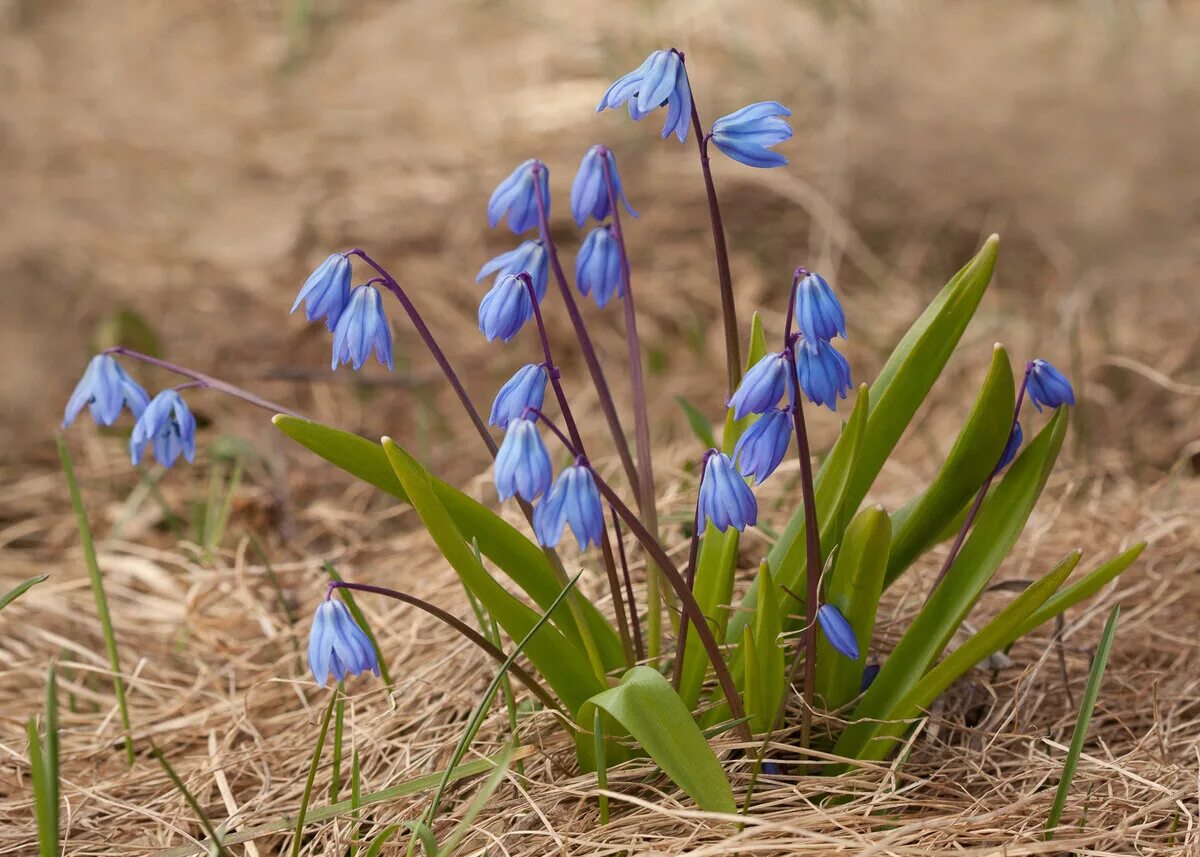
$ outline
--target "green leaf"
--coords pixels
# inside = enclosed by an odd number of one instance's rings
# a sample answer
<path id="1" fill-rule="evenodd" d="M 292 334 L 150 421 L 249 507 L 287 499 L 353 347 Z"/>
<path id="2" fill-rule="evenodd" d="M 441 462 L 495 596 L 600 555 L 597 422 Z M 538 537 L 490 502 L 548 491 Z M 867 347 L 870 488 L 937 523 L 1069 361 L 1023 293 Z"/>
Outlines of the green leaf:
<path id="1" fill-rule="evenodd" d="M 768 563 L 764 561 L 760 565 L 757 581 L 758 589 L 758 600 L 754 618 L 753 637 L 757 660 L 758 691 L 761 702 L 761 710 L 757 718 L 752 713 L 751 727 L 757 733 L 769 731 L 772 727 L 786 688 L 786 672 L 784 652 L 779 640 L 783 627 L 783 621 L 779 609 L 777 591 Z M 745 656 L 747 665 L 754 659 L 748 651 Z"/>
<path id="2" fill-rule="evenodd" d="M 1054 595 L 1043 605 L 1017 630 L 1012 639 L 1016 640 L 1083 600 L 1095 594 L 1129 567 L 1141 554 L 1146 546 L 1146 542 L 1141 542 Z"/>
<path id="3" fill-rule="evenodd" d="M 650 667 L 638 666 L 625 673 L 619 685 L 595 695 L 580 710 L 576 720 L 589 728 L 593 721 L 593 706 L 604 710 L 638 742 L 671 780 L 685 792 L 704 810 L 731 814 L 736 811 L 731 788 L 722 766 L 680 697 L 662 675 Z M 580 754 L 585 766 L 594 767 L 595 759 L 590 749 L 591 741 L 582 741 L 589 751 Z"/>
<path id="4" fill-rule="evenodd" d="M 0 610 L 2 610 L 34 586 L 48 579 L 49 574 L 42 574 L 28 578 L 14 587 L 2 596 L 0 596 Z"/>
<path id="5" fill-rule="evenodd" d="M 706 448 L 711 448 L 717 446 L 711 421 L 704 414 L 681 395 L 676 395 L 675 400 L 683 411 L 693 432 Z"/>
<path id="6" fill-rule="evenodd" d="M 514 744 L 508 743 L 503 748 L 493 769 L 465 810 L 461 818 L 437 852 L 437 857 L 453 857 L 460 843 L 470 830 L 474 821 L 494 793 L 509 770 L 514 752 Z"/>
<path id="7" fill-rule="evenodd" d="M 851 660 L 835 650 L 823 633 L 819 635 L 816 665 L 816 695 L 823 700 L 826 708 L 832 710 L 840 708 L 860 693 L 863 672 L 873 634 L 877 608 L 883 584 L 884 571 L 888 561 L 892 530 L 891 521 L 881 505 L 864 508 L 847 527 L 827 589 L 825 602 L 837 607 L 853 629 L 860 653 L 858 660 Z"/>
<path id="8" fill-rule="evenodd" d="M 373 837 L 364 853 L 364 857 L 379 857 L 383 848 L 400 828 L 400 824 L 392 824 L 385 827 Z M 436 856 L 436 844 L 433 839 L 431 832 L 425 829 L 414 829 L 414 832 L 419 838 L 425 848 L 428 857 Z M 433 852 L 429 850 L 431 845 L 435 848 Z M 420 823 L 412 823 L 415 828 Z"/>
<path id="9" fill-rule="evenodd" d="M 989 502 L 985 503 L 952 568 L 915 618 L 854 711 L 856 722 L 846 727 L 834 751 L 845 757 L 858 757 L 875 720 L 885 717 L 937 659 L 1019 537 L 1059 453 L 1068 423 L 1067 409 L 1060 409 L 1009 468 Z"/>

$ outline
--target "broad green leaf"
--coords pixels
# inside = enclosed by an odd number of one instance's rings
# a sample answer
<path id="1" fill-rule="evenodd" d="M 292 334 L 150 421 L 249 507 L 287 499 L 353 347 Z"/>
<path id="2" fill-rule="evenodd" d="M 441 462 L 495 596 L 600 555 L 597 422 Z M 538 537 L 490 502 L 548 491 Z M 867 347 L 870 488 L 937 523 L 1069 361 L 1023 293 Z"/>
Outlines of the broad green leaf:
<path id="1" fill-rule="evenodd" d="M 0 610 L 2 610 L 34 586 L 48 579 L 49 574 L 41 574 L 27 579 L 16 586 L 0 597 Z"/>
<path id="2" fill-rule="evenodd" d="M 773 712 L 767 713 L 768 704 L 765 699 L 763 683 L 762 665 L 752 629 L 748 625 L 743 627 L 743 636 L 741 649 L 744 663 L 741 687 L 743 696 L 742 703 L 747 714 L 750 728 L 753 733 L 760 734 L 769 730 Z"/>
<path id="3" fill-rule="evenodd" d="M 767 732 L 771 729 L 786 687 L 786 672 L 784 652 L 778 638 L 783 630 L 783 622 L 779 610 L 777 592 L 768 564 L 764 561 L 760 566 L 758 578 L 758 600 L 754 618 L 752 638 L 754 642 L 754 652 L 747 651 L 744 656 L 748 666 L 757 659 L 757 688 L 761 710 L 756 717 L 747 700 L 747 710 L 751 715 L 751 729 L 757 733 Z M 750 633 L 750 627 L 746 626 L 746 632 Z"/>
<path id="4" fill-rule="evenodd" d="M 675 400 L 683 411 L 694 434 L 707 449 L 717 446 L 711 421 L 704 414 L 681 395 L 676 395 Z"/>
<path id="5" fill-rule="evenodd" d="M 942 530 L 976 494 L 979 487 L 992 472 L 1007 443 L 1011 428 L 1015 397 L 1013 378 L 1008 355 L 1004 348 L 997 343 L 987 376 L 968 417 L 943 466 L 926 491 L 900 510 L 894 518 L 894 533 L 885 581 L 888 586 L 934 543 Z"/>
<path id="6" fill-rule="evenodd" d="M 1009 468 L 989 502 L 985 503 L 953 567 L 916 616 L 853 713 L 857 721 L 845 729 L 834 750 L 839 756 L 858 757 L 872 728 L 871 721 L 885 717 L 937 659 L 1019 537 L 1055 462 L 1068 426 L 1068 410 L 1061 408 Z"/>
<path id="7" fill-rule="evenodd" d="M 579 711 L 576 719 L 584 728 L 592 728 L 594 706 L 604 710 L 634 738 L 670 779 L 693 799 L 703 810 L 733 814 L 736 810 L 731 788 L 722 766 L 682 700 L 663 676 L 651 667 L 639 666 L 627 671 L 618 685 L 593 696 Z M 578 742 L 582 764 L 590 770 L 595 764 L 590 736 L 586 736 Z"/>
<path id="8" fill-rule="evenodd" d="M 538 614 L 502 587 L 483 567 L 437 495 L 429 473 L 408 453 L 386 437 L 382 446 L 404 490 L 438 548 L 465 584 L 513 639 L 522 639 L 538 622 Z M 603 688 L 582 649 L 550 624 L 545 624 L 528 643 L 526 651 L 530 659 L 572 714 L 590 697 Z"/>
<path id="9" fill-rule="evenodd" d="M 1093 595 L 1131 566 L 1141 554 L 1147 545 L 1142 541 L 1061 591 L 1057 592 L 1028 619 L 1015 633 L 1011 640 L 1018 639 L 1061 613 L 1070 607 Z"/>
<path id="10" fill-rule="evenodd" d="M 860 653 L 858 660 L 851 660 L 834 649 L 824 634 L 819 635 L 816 665 L 816 694 L 830 710 L 838 709 L 858 695 L 873 633 L 877 608 L 882 588 L 892 531 L 891 522 L 883 507 L 878 505 L 865 508 L 852 520 L 845 532 L 827 588 L 825 602 L 837 607 L 853 629 Z"/>

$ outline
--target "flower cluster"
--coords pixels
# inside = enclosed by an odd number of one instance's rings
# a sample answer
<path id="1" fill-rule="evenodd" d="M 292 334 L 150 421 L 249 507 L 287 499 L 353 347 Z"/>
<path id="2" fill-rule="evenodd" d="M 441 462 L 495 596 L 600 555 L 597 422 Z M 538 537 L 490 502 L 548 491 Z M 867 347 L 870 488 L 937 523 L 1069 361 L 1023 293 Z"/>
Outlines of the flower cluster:
<path id="1" fill-rule="evenodd" d="M 381 294 L 374 284 L 386 282 L 378 277 L 351 289 L 352 268 L 348 253 L 338 253 L 330 256 L 310 275 L 298 294 L 292 306 L 293 313 L 304 303 L 307 320 L 311 322 L 324 319 L 329 330 L 334 334 L 331 367 L 335 369 L 342 364 L 350 364 L 355 371 L 361 369 L 373 350 L 379 362 L 391 370 L 393 366 L 392 339 L 389 321 L 383 309 Z"/>

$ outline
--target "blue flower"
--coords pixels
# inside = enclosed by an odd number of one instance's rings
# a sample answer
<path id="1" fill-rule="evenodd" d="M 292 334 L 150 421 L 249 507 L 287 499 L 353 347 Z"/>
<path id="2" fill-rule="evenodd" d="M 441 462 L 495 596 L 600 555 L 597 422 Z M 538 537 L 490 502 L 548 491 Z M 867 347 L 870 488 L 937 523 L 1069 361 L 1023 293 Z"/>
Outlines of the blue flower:
<path id="1" fill-rule="evenodd" d="M 336 370 L 339 364 L 350 363 L 355 371 L 361 368 L 373 349 L 378 360 L 390 370 L 393 368 L 392 340 L 390 326 L 382 305 L 381 293 L 374 287 L 369 285 L 360 285 L 351 292 L 349 303 L 339 319 L 334 332 L 332 368 Z"/>
<path id="2" fill-rule="evenodd" d="M 611 209 L 604 164 L 607 160 L 616 198 L 620 200 L 631 216 L 638 216 L 626 200 L 617 167 L 614 152 L 602 145 L 595 145 L 586 152 L 581 161 L 579 169 L 573 182 L 570 199 L 572 213 L 578 226 L 582 227 L 590 215 L 600 222 L 608 217 Z"/>
<path id="3" fill-rule="evenodd" d="M 1029 365 L 1028 390 L 1029 398 L 1040 412 L 1043 406 L 1057 408 L 1065 404 L 1075 405 L 1075 397 L 1071 383 L 1059 370 L 1041 358 L 1033 360 Z"/>
<path id="4" fill-rule="evenodd" d="M 797 327 L 806 340 L 829 340 L 838 335 L 846 338 L 846 321 L 842 306 L 828 283 L 820 274 L 808 273 L 799 283 L 796 290 L 795 311 Z"/>
<path id="5" fill-rule="evenodd" d="M 312 272 L 300 290 L 291 309 L 292 314 L 298 309 L 302 302 L 306 303 L 305 310 L 307 321 L 312 322 L 324 317 L 329 330 L 333 331 L 350 298 L 351 274 L 351 263 L 344 254 L 332 254 Z"/>
<path id="6" fill-rule="evenodd" d="M 175 389 L 168 389 L 161 392 L 151 400 L 135 424 L 130 437 L 130 451 L 133 464 L 140 464 L 147 445 L 152 444 L 156 460 L 165 467 L 171 467 L 181 454 L 190 463 L 194 462 L 196 421 L 183 399 Z"/>
<path id="7" fill-rule="evenodd" d="M 880 673 L 881 667 L 877 660 L 872 659 L 872 661 L 864 666 L 863 672 L 860 682 L 860 693 L 865 692 L 873 683 Z"/>
<path id="8" fill-rule="evenodd" d="M 506 214 L 510 230 L 516 234 L 520 234 L 539 225 L 539 216 L 537 196 L 540 191 L 547 219 L 550 213 L 550 197 L 548 181 L 548 170 L 545 165 L 535 159 L 529 159 L 524 162 L 496 187 L 489 200 L 487 212 L 489 226 L 494 228 Z"/>
<path id="9" fill-rule="evenodd" d="M 310 633 L 307 655 L 310 669 L 317 684 L 323 688 L 331 675 L 338 683 L 348 676 L 371 671 L 378 677 L 380 672 L 376 651 L 371 641 L 354 620 L 348 609 L 341 601 L 328 598 L 316 608 Z"/>
<path id="10" fill-rule="evenodd" d="M 1021 424 L 1017 421 L 1013 426 L 999 462 L 996 466 L 995 472 L 998 472 L 1010 464 L 1015 457 L 1023 441 L 1023 434 Z"/>
<path id="11" fill-rule="evenodd" d="M 648 56 L 641 66 L 620 78 L 610 86 L 597 107 L 597 112 L 618 107 L 628 102 L 630 116 L 638 121 L 665 103 L 669 107 L 662 133 L 663 139 L 674 132 L 681 143 L 686 140 L 691 118 L 692 101 L 688 78 L 682 59 L 676 51 L 657 50 Z"/>
<path id="12" fill-rule="evenodd" d="M 533 305 L 527 288 L 521 279 L 513 275 L 505 275 L 498 280 L 482 299 L 478 313 L 479 328 L 489 342 L 498 338 L 506 342 L 512 339 L 533 315 Z"/>
<path id="13" fill-rule="evenodd" d="M 531 502 L 550 487 L 552 476 L 552 467 L 548 452 L 538 432 L 534 421 L 522 417 L 510 420 L 505 437 L 498 451 L 494 464 L 494 480 L 500 500 L 504 501 L 516 495 Z"/>
<path id="14" fill-rule="evenodd" d="M 561 539 L 565 523 L 569 523 L 582 551 L 586 550 L 590 544 L 599 546 L 603 533 L 604 519 L 600 496 L 590 469 L 586 465 L 575 464 L 564 469 L 554 483 L 548 494 L 534 510 L 533 527 L 540 544 L 546 547 L 556 547 Z"/>
<path id="15" fill-rule="evenodd" d="M 112 425 L 127 404 L 136 419 L 140 417 L 149 401 L 148 393 L 127 374 L 114 357 L 108 354 L 98 354 L 92 358 L 66 404 L 62 425 L 63 429 L 71 424 L 85 406 L 89 406 L 94 421 L 101 425 Z"/>
<path id="16" fill-rule="evenodd" d="M 707 457 L 699 494 L 698 509 L 702 521 L 710 522 L 720 531 L 724 532 L 731 525 L 739 531 L 755 524 L 757 519 L 757 504 L 751 489 L 737 471 L 730 457 L 721 452 L 714 452 Z"/>
<path id="17" fill-rule="evenodd" d="M 754 478 L 757 484 L 761 484 L 772 474 L 784 457 L 790 442 L 792 427 L 791 413 L 787 410 L 778 408 L 770 408 L 742 434 L 736 445 L 732 456 L 743 476 Z"/>
<path id="18" fill-rule="evenodd" d="M 819 339 L 815 340 L 801 339 L 796 343 L 795 352 L 799 385 L 808 399 L 817 405 L 823 405 L 836 412 L 837 398 L 844 399 L 851 385 L 850 367 L 845 358 L 829 342 Z"/>
<path id="19" fill-rule="evenodd" d="M 779 116 L 791 116 L 791 111 L 776 101 L 754 103 L 719 119 L 712 126 L 711 141 L 722 152 L 730 158 L 752 167 L 769 168 L 788 164 L 788 159 L 768 148 L 792 138 L 792 128 Z"/>
<path id="20" fill-rule="evenodd" d="M 838 608 L 830 604 L 822 604 L 818 610 L 818 619 L 822 630 L 833 648 L 846 657 L 852 660 L 857 660 L 860 653 L 853 629 Z"/>
<path id="21" fill-rule="evenodd" d="M 547 379 L 546 370 L 542 364 L 527 364 L 519 369 L 502 387 L 497 394 L 493 403 L 488 424 L 502 428 L 507 428 L 510 422 L 523 416 L 527 408 L 541 409 L 543 403 Z"/>
<path id="22" fill-rule="evenodd" d="M 785 351 L 766 355 L 747 371 L 733 395 L 727 402 L 727 407 L 734 408 L 734 419 L 740 419 L 751 413 L 762 413 L 775 406 L 783 395 L 788 385 L 788 363 Z"/>
<path id="23" fill-rule="evenodd" d="M 585 296 L 592 292 L 596 304 L 603 309 L 614 294 L 623 298 L 624 294 L 620 247 L 608 225 L 595 227 L 587 236 L 581 245 L 576 260 L 576 279 L 579 290 Z"/>
<path id="24" fill-rule="evenodd" d="M 483 280 L 487 275 L 496 274 L 493 286 L 506 276 L 528 273 L 534 286 L 539 302 L 545 299 L 548 282 L 548 256 L 541 240 L 530 240 L 522 243 L 517 247 L 493 258 L 483 265 L 477 275 L 476 282 Z"/>

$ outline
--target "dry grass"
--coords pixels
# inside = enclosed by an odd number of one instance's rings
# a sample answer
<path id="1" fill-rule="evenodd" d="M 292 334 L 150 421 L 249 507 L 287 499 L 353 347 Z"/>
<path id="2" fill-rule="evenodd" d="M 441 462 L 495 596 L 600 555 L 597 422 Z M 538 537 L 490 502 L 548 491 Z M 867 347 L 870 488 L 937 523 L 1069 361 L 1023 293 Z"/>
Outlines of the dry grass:
<path id="1" fill-rule="evenodd" d="M 537 152 L 551 164 L 560 202 L 579 152 L 599 134 L 617 149 L 640 220 L 630 228 L 644 335 L 657 345 L 650 385 L 656 401 L 680 393 L 715 414 L 721 335 L 695 164 L 645 126 L 589 112 L 603 84 L 659 42 L 676 41 L 694 57 L 702 106 L 710 117 L 756 98 L 777 97 L 797 110 L 792 169 L 763 174 L 719 164 L 742 314 L 762 306 L 775 330 L 787 273 L 798 260 L 836 275 L 852 316 L 849 355 L 860 378 L 869 378 L 918 307 L 990 230 L 1005 236 L 997 282 L 945 379 L 871 495 L 893 509 L 929 480 L 998 337 L 1019 357 L 1041 351 L 1064 362 L 1084 389 L 1072 446 L 1002 577 L 1029 578 L 1078 545 L 1089 567 L 1139 537 L 1151 547 L 1118 585 L 1067 617 L 1065 682 L 1046 628 L 1013 650 L 1013 665 L 957 684 L 917 734 L 906 762 L 838 781 L 835 801 L 828 782 L 783 777 L 762 787 L 745 830 L 701 815 L 637 766 L 613 772 L 614 821 L 598 828 L 593 778 L 577 775 L 564 735 L 542 714 L 522 725 L 526 775 L 502 786 L 466 845 L 493 853 L 1039 854 L 1182 854 L 1200 850 L 1200 661 L 1195 640 L 1200 520 L 1196 239 L 1199 23 L 1189 4 L 920 3 L 868 2 L 837 14 L 810 3 L 527 4 L 320 2 L 306 38 L 289 38 L 274 3 L 40 4 L 10 0 L 0 4 L 0 175 L 10 202 L 0 214 L 0 268 L 10 314 L 0 319 L 6 371 L 0 382 L 0 589 L 39 571 L 53 576 L 0 615 L 0 821 L 0 853 L 30 854 L 34 838 L 22 723 L 39 708 L 46 660 L 58 657 L 62 683 L 65 821 L 71 854 L 149 853 L 195 840 L 200 826 L 147 754 L 127 771 L 90 594 L 49 433 L 96 329 L 116 306 L 151 318 L 171 357 L 234 378 L 320 418 L 371 435 L 390 433 L 479 497 L 488 496 L 483 462 L 414 340 L 400 335 L 401 371 L 365 389 L 324 371 L 326 338 L 280 315 L 303 271 L 332 247 L 361 244 L 397 267 L 482 401 L 525 351 L 490 347 L 473 335 L 474 267 L 509 240 L 481 228 L 483 198 L 513 159 Z M 279 439 L 258 415 L 198 397 L 206 444 L 226 433 L 246 437 L 259 457 L 249 467 L 223 547 L 212 557 L 171 533 L 114 441 L 81 424 L 70 435 L 97 533 L 140 747 L 161 746 L 211 816 L 241 830 L 296 808 L 322 703 L 296 655 L 329 558 L 348 576 L 397 586 L 468 616 L 459 586 L 407 509 L 342 478 Z M 365 785 L 376 789 L 439 768 L 494 667 L 448 631 L 405 607 L 362 600 L 399 679 L 394 692 L 354 682 L 347 734 L 362 755 Z M 1065 819 L 1074 828 L 1050 846 L 1039 839 L 1103 615 L 1115 600 L 1124 606 L 1117 642 Z M 654 426 L 663 504 L 683 516 L 695 448 L 679 415 L 665 405 Z M 182 513 L 207 491 L 208 460 L 163 479 L 164 504 Z M 937 553 L 886 604 L 895 628 L 915 609 Z M 334 853 L 354 832 L 345 820 L 316 827 L 308 853 Z M 601 348 L 618 359 L 624 348 L 614 315 L 589 312 Z M 299 627 L 280 606 L 250 536 L 263 543 Z M 374 807 L 375 823 L 415 817 L 419 798 Z M 498 712 L 482 731 L 478 751 L 494 750 L 507 731 Z M 249 854 L 276 854 L 288 840 L 278 833 L 242 847 Z M 815 426 L 819 446 L 834 437 L 835 419 Z M 748 538 L 743 568 L 751 569 L 763 546 Z M 727 744 L 737 790 L 746 771 Z M 989 616 L 1007 595 L 992 594 L 979 610 Z M 602 602 L 598 576 L 587 575 L 588 592 Z M 595 402 L 579 391 L 584 424 Z M 772 753 L 794 755 L 786 735 Z"/>

